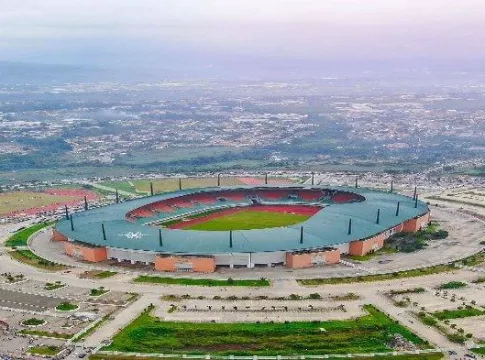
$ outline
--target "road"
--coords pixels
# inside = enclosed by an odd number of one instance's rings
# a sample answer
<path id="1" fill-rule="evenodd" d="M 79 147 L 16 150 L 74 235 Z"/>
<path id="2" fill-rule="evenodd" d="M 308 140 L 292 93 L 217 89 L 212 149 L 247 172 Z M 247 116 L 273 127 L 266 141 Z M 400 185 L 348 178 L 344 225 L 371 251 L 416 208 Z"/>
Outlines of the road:
<path id="1" fill-rule="evenodd" d="M 295 273 L 287 274 L 283 271 L 279 278 L 274 280 L 271 287 L 265 288 L 223 288 L 147 285 L 131 283 L 135 274 L 128 272 L 116 275 L 112 278 L 101 280 L 82 279 L 77 276 L 86 269 L 82 267 L 73 270 L 69 273 L 56 273 L 43 271 L 18 262 L 5 255 L 1 255 L 0 268 L 0 273 L 7 272 L 22 273 L 31 279 L 46 282 L 61 281 L 75 287 L 90 289 L 101 285 L 110 290 L 124 292 L 128 291 L 140 293 L 141 297 L 135 302 L 117 314 L 113 320 L 104 324 L 93 334 L 77 346 L 97 347 L 102 341 L 110 339 L 119 329 L 128 324 L 145 308 L 151 303 L 160 303 L 159 296 L 172 294 L 181 295 L 189 293 L 193 296 L 205 296 L 210 298 L 216 295 L 252 296 L 264 295 L 277 296 L 287 296 L 291 294 L 308 295 L 315 292 L 331 295 L 337 295 L 352 292 L 360 296 L 363 302 L 373 304 L 393 318 L 399 321 L 435 346 L 444 349 L 454 349 L 460 354 L 464 354 L 467 348 L 452 343 L 433 328 L 427 326 L 418 321 L 408 312 L 395 306 L 382 293 L 387 290 L 417 287 L 433 288 L 445 282 L 454 280 L 469 281 L 477 277 L 476 273 L 466 269 L 458 269 L 452 272 L 400 280 L 319 286 L 315 287 L 303 287 L 294 279 Z M 8 227 L 0 227 L 0 246 L 4 241 L 10 234 L 10 230 L 24 225 L 18 224 Z M 0 253 L 5 253 L 6 249 L 1 245 Z M 49 236 L 46 232 L 38 236 Z M 83 351 L 80 347 L 76 352 Z"/>

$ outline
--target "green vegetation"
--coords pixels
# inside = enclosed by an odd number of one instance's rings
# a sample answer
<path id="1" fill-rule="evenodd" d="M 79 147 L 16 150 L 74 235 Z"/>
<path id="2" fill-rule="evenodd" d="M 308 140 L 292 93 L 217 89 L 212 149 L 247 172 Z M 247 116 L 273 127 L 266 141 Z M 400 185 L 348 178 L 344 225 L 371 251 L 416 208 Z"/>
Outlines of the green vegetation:
<path id="1" fill-rule="evenodd" d="M 27 319 L 23 321 L 22 320 L 22 325 L 29 326 L 37 326 L 41 325 L 45 323 L 45 320 L 41 319 L 33 318 L 29 318 L 31 319 Z"/>
<path id="2" fill-rule="evenodd" d="M 31 335 L 35 336 L 52 338 L 63 339 L 69 339 L 73 336 L 71 334 L 54 332 L 51 332 L 39 330 L 24 329 L 19 332 L 20 333 L 26 335 Z"/>
<path id="3" fill-rule="evenodd" d="M 450 310 L 444 309 L 446 310 L 431 313 L 432 316 L 440 320 L 453 319 L 469 317 L 484 315 L 485 311 L 481 310 L 475 308 L 470 306 L 465 306 L 467 307 Z"/>
<path id="4" fill-rule="evenodd" d="M 425 325 L 431 326 L 437 329 L 441 333 L 450 341 L 455 343 L 462 344 L 469 338 L 474 336 L 471 334 L 464 334 L 464 329 L 459 329 L 455 330 L 455 325 L 450 325 L 451 329 L 445 326 L 439 322 L 437 318 L 430 314 L 423 311 L 416 314 Z M 446 324 L 448 320 L 445 320 L 445 324 Z"/>
<path id="5" fill-rule="evenodd" d="M 209 220 L 205 222 L 192 225 L 183 228 L 193 230 L 216 231 L 243 230 L 256 229 L 287 226 L 303 222 L 309 218 L 309 216 L 304 215 L 274 212 L 256 211 L 251 210 L 247 211 L 241 211 Z"/>
<path id="6" fill-rule="evenodd" d="M 110 181 L 101 183 L 101 185 L 132 193 L 150 193 L 150 182 L 154 183 L 153 184 L 154 193 L 160 193 L 179 190 L 179 178 L 164 178 L 162 179 L 136 179 L 129 181 Z M 193 188 L 200 188 L 217 186 L 217 177 L 197 177 L 195 178 L 182 178 L 182 188 L 186 189 Z M 221 177 L 221 186 L 241 185 L 244 183 L 235 177 Z"/>
<path id="7" fill-rule="evenodd" d="M 481 252 L 477 254 L 476 254 L 462 260 L 462 264 L 465 266 L 469 266 L 471 267 L 479 265 L 485 261 L 485 253 Z"/>
<path id="8" fill-rule="evenodd" d="M 67 286 L 59 281 L 54 282 L 56 283 L 51 283 L 49 282 L 44 285 L 44 289 L 50 291 L 58 289 L 63 287 L 65 286 Z"/>
<path id="9" fill-rule="evenodd" d="M 129 325 L 114 337 L 113 343 L 102 350 L 128 352 L 157 353 L 187 353 L 229 355 L 227 354 L 242 355 L 335 354 L 381 352 L 390 351 L 386 344 L 397 333 L 422 348 L 430 347 L 424 341 L 407 329 L 371 305 L 365 305 L 364 308 L 369 314 L 356 319 L 339 321 L 327 321 L 271 323 L 210 323 L 164 322 L 152 316 L 150 312 L 154 307 L 149 308 Z"/>
<path id="10" fill-rule="evenodd" d="M 439 352 L 434 353 L 422 354 L 409 354 L 387 355 L 379 355 L 378 358 L 380 360 L 439 360 L 443 358 L 443 354 Z M 97 353 L 89 357 L 90 360 L 159 360 L 159 357 L 145 357 L 135 356 L 111 355 L 101 354 Z M 369 357 L 352 357 L 351 360 L 369 360 Z M 163 360 L 179 360 L 182 358 L 175 358 L 164 357 Z M 329 357 L 328 360 L 337 360 L 342 359 L 341 357 Z"/>
<path id="11" fill-rule="evenodd" d="M 56 346 L 36 346 L 29 349 L 28 352 L 33 355 L 40 355 L 53 356 L 57 354 L 60 350 L 60 348 Z"/>
<path id="12" fill-rule="evenodd" d="M 89 295 L 92 297 L 98 297 L 108 292 L 110 290 L 107 290 L 103 287 L 99 287 L 101 288 L 95 288 L 91 289 Z"/>
<path id="13" fill-rule="evenodd" d="M 448 237 L 448 232 L 444 230 L 440 229 L 438 224 L 432 221 L 427 228 L 420 230 L 414 233 L 408 232 L 402 232 L 392 235 L 386 242 L 386 246 L 388 247 L 397 249 L 398 251 L 407 253 L 416 251 L 421 249 L 427 246 L 427 242 L 433 240 L 440 240 L 444 239 Z"/>
<path id="14" fill-rule="evenodd" d="M 73 311 L 78 309 L 79 307 L 78 305 L 67 302 L 64 302 L 56 306 L 56 310 L 61 311 Z"/>
<path id="15" fill-rule="evenodd" d="M 161 296 L 161 299 L 165 301 L 175 301 L 196 299 L 201 300 L 209 299 L 213 300 L 222 301 L 255 300 L 272 300 L 276 301 L 299 300 L 311 300 L 322 299 L 322 296 L 318 293 L 312 293 L 307 296 L 303 296 L 295 294 L 291 294 L 288 296 L 272 297 L 264 295 L 252 296 L 238 296 L 232 295 L 225 297 L 220 296 L 216 295 L 212 297 L 200 296 L 192 296 L 188 294 L 182 295 L 178 295 L 170 294 Z M 335 301 L 348 301 L 357 300 L 361 298 L 353 293 L 347 293 L 345 294 L 331 296 L 330 298 Z"/>
<path id="16" fill-rule="evenodd" d="M 45 222 L 43 223 L 39 223 L 17 232 L 10 237 L 8 239 L 4 244 L 9 247 L 27 246 L 28 238 L 38 231 L 51 225 L 55 222 Z"/>
<path id="17" fill-rule="evenodd" d="M 416 288 L 414 288 L 395 290 L 391 290 L 389 293 L 389 295 L 393 296 L 397 295 L 412 294 L 422 293 L 426 291 L 424 288 L 420 287 Z"/>
<path id="18" fill-rule="evenodd" d="M 423 276 L 452 271 L 456 268 L 451 264 L 449 265 L 439 265 L 425 268 L 391 273 L 352 277 L 328 278 L 301 279 L 297 280 L 301 285 L 308 286 L 349 283 L 360 282 L 366 282 L 381 281 L 392 280 L 411 277 Z"/>
<path id="19" fill-rule="evenodd" d="M 483 348 L 475 348 L 471 349 L 471 351 L 477 354 L 481 355 L 485 355 L 485 347 L 481 347 Z"/>
<path id="20" fill-rule="evenodd" d="M 29 250 L 17 250 L 9 252 L 10 256 L 16 260 L 38 268 L 46 270 L 55 271 L 63 270 L 67 269 L 67 266 L 61 265 L 44 259 L 38 256 Z"/>
<path id="21" fill-rule="evenodd" d="M 105 271 L 94 270 L 90 271 L 86 271 L 82 274 L 80 276 L 81 278 L 98 279 L 105 279 L 113 276 L 117 274 L 117 272 L 111 271 Z"/>
<path id="22" fill-rule="evenodd" d="M 463 282 L 455 281 L 449 281 L 451 282 L 445 283 L 439 286 L 439 289 L 443 290 L 454 289 L 462 288 L 467 286 L 467 284 Z"/>
<path id="23" fill-rule="evenodd" d="M 5 279 L 7 283 L 14 283 L 19 282 L 25 279 L 25 275 L 21 274 L 3 273 L 2 275 Z"/>
<path id="24" fill-rule="evenodd" d="M 251 279 L 243 280 L 235 280 L 229 277 L 227 280 L 211 279 L 180 278 L 165 277 L 155 276 L 149 276 L 141 275 L 133 280 L 136 283 L 144 283 L 161 284 L 178 285 L 201 286 L 207 286 L 211 287 L 216 286 L 240 286 L 257 287 L 268 286 L 270 285 L 269 281 L 263 278 L 256 280 L 249 280 Z"/>

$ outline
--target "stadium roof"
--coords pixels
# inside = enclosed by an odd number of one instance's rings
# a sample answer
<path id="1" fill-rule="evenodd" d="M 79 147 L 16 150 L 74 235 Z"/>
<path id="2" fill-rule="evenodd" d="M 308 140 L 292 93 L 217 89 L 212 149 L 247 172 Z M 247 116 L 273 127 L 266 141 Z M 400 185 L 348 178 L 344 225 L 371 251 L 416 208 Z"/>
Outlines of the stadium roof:
<path id="1" fill-rule="evenodd" d="M 267 188 L 296 188 L 300 189 L 311 188 L 328 189 L 352 192 L 364 196 L 366 201 L 329 205 L 304 222 L 290 226 L 264 229 L 233 230 L 233 247 L 229 247 L 229 231 L 205 231 L 162 228 L 162 247 L 159 241 L 159 227 L 126 221 L 125 216 L 129 211 L 147 204 L 183 195 L 226 190 L 248 189 L 257 188 L 254 186 L 242 186 L 183 190 L 141 198 L 73 214 L 74 231 L 71 231 L 70 221 L 65 219 L 58 222 L 56 227 L 59 231 L 73 240 L 99 246 L 166 253 L 193 254 L 250 253 L 259 252 L 292 251 L 334 246 L 369 237 L 398 225 L 409 219 L 422 215 L 428 211 L 427 205 L 419 200 L 416 208 L 412 198 L 398 194 L 361 188 L 318 186 L 267 186 Z M 348 235 L 348 225 L 350 217 L 352 221 L 352 234 Z M 400 201 L 400 214 L 396 217 L 396 206 Z M 300 229 L 303 225 L 303 243 L 300 243 Z M 377 210 L 380 209 L 380 223 L 376 223 Z M 105 226 L 106 240 L 103 239 L 102 224 Z M 266 186 L 256 186 L 261 188 Z"/>

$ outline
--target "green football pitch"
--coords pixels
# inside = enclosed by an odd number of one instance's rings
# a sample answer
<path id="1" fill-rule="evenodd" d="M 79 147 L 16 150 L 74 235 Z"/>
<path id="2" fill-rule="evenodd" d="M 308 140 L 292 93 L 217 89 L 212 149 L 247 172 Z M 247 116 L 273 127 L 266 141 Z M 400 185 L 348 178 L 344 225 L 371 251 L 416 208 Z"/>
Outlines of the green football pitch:
<path id="1" fill-rule="evenodd" d="M 276 212 L 256 211 L 242 211 L 235 213 L 221 216 L 221 217 L 211 219 L 205 222 L 192 225 L 184 228 L 185 229 L 193 230 L 214 231 L 244 230 L 269 228 L 286 226 L 296 224 L 306 220 L 311 216 Z"/>

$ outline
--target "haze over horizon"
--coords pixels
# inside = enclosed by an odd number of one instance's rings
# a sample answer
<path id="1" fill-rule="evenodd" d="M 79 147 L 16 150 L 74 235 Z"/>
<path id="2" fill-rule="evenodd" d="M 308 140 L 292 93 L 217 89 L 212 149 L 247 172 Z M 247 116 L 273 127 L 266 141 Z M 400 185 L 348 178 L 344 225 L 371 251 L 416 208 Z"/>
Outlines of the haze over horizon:
<path id="1" fill-rule="evenodd" d="M 41 2 L 30 0 L 2 1 L 0 16 L 0 61 L 130 68 L 135 67 L 195 70 L 201 75 L 222 69 L 284 70 L 311 71 L 324 67 L 336 69 L 340 67 L 361 70 L 368 68 L 450 68 L 458 70 L 480 68 L 485 55 L 485 26 L 482 21 L 485 14 L 485 2 L 478 0 L 464 0 L 459 4 L 449 0 L 396 0 L 392 1 L 378 0 L 361 1 L 353 0 L 286 0 L 245 1 L 147 0 L 107 0 L 102 2 L 90 0 L 45 0 Z"/>

